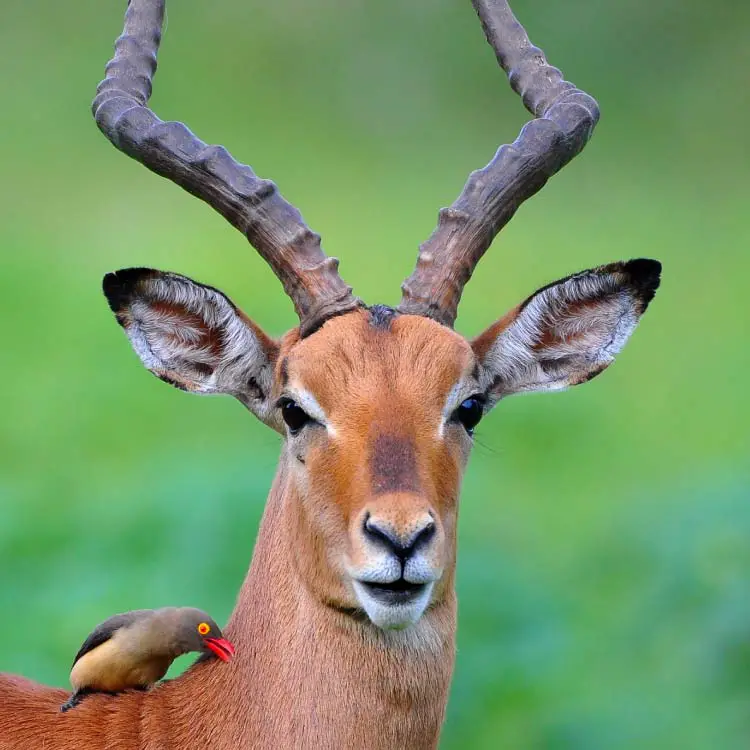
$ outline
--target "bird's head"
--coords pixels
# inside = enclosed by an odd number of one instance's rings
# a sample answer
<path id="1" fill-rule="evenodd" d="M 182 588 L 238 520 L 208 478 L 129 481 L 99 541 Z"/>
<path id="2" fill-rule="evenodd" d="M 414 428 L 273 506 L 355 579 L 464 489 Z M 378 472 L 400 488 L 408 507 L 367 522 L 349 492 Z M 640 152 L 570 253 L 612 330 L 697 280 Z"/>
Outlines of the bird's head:
<path id="1" fill-rule="evenodd" d="M 223 637 L 221 630 L 214 620 L 201 610 L 189 608 L 180 608 L 178 612 L 178 640 L 183 648 L 187 651 L 195 651 L 208 655 L 213 654 L 226 663 L 234 656 L 235 650 L 233 645 Z"/>

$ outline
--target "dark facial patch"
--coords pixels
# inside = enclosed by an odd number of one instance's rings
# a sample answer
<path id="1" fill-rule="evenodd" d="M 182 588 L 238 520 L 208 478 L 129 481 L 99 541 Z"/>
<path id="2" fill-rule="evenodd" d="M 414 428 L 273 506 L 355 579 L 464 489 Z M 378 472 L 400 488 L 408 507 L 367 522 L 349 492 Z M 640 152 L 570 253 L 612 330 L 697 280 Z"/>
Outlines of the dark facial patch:
<path id="1" fill-rule="evenodd" d="M 377 436 L 372 447 L 372 452 L 370 458 L 370 468 L 373 494 L 381 494 L 395 492 L 415 492 L 419 490 L 415 452 L 411 439 L 399 436 L 383 434 Z"/>
<path id="2" fill-rule="evenodd" d="M 373 327 L 385 330 L 389 330 L 393 319 L 398 313 L 392 308 L 385 305 L 381 305 L 377 304 L 369 308 L 370 318 L 370 323 Z"/>

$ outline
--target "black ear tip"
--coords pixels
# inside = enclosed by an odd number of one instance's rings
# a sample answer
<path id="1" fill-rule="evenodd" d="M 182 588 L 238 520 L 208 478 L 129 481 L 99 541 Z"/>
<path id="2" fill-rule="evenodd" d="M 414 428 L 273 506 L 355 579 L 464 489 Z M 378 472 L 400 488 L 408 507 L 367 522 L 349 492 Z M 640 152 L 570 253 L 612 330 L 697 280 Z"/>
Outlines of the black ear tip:
<path id="1" fill-rule="evenodd" d="M 662 264 L 657 260 L 645 258 L 638 258 L 627 261 L 623 266 L 623 269 L 631 278 L 636 284 L 649 286 L 655 290 L 659 286 L 662 267 Z"/>
<path id="2" fill-rule="evenodd" d="M 128 268 L 109 273 L 104 276 L 102 283 L 103 292 L 109 304 L 110 309 L 116 314 L 123 310 L 128 304 L 136 287 L 140 282 L 156 273 L 153 269 L 143 268 Z"/>
<path id="3" fill-rule="evenodd" d="M 623 266 L 623 270 L 629 277 L 631 282 L 642 302 L 644 310 L 653 297 L 660 284 L 662 265 L 659 261 L 653 259 L 643 258 L 638 258 L 626 262 Z"/>

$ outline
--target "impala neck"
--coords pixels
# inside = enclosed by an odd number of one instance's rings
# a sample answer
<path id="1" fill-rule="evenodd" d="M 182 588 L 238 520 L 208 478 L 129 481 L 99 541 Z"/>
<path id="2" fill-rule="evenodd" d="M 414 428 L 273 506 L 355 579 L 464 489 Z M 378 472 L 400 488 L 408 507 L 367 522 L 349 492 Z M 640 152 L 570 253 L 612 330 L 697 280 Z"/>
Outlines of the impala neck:
<path id="1" fill-rule="evenodd" d="M 237 655 L 230 665 L 206 664 L 185 676 L 183 683 L 199 680 L 214 724 L 220 720 L 235 747 L 304 747 L 431 748 L 436 746 L 448 696 L 455 651 L 455 597 L 452 592 L 443 603 L 429 610 L 417 624 L 403 631 L 384 632 L 367 623 L 319 602 L 303 583 L 291 561 L 295 552 L 288 515 L 296 510 L 299 500 L 282 461 L 265 509 L 250 569 L 225 632 L 236 646 Z"/>

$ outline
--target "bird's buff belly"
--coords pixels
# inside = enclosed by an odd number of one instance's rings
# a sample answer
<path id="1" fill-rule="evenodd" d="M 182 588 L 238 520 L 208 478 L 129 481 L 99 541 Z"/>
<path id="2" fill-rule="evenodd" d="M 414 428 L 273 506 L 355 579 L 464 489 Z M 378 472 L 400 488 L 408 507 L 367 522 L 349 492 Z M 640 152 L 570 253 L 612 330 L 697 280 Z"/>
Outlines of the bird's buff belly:
<path id="1" fill-rule="evenodd" d="M 161 660 L 152 660 L 147 663 L 132 660 L 132 655 L 124 652 L 116 637 L 94 649 L 80 658 L 71 671 L 70 680 L 74 689 L 78 690 L 118 692 L 128 688 L 144 687 L 152 684 L 163 677 L 169 665 Z"/>

